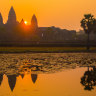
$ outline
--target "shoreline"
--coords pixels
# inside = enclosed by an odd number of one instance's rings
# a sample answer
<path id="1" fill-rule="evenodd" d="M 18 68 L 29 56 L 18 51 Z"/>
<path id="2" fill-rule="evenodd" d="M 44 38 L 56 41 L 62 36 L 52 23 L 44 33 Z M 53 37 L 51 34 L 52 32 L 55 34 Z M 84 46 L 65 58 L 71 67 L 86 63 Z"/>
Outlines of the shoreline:
<path id="1" fill-rule="evenodd" d="M 63 52 L 59 51 L 52 51 L 54 52 L 50 51 L 30 51 L 18 52 L 12 52 L 4 51 L 0 51 L 0 54 L 23 54 L 24 53 L 25 54 L 30 53 L 28 54 L 37 53 L 96 53 L 96 49 L 95 51 L 61 51 Z"/>
<path id="2" fill-rule="evenodd" d="M 20 53 L 96 53 L 96 47 L 91 47 L 90 50 L 86 50 L 86 47 L 0 47 L 0 54 L 6 53 L 4 54 L 9 53 L 15 53 L 13 54 Z"/>

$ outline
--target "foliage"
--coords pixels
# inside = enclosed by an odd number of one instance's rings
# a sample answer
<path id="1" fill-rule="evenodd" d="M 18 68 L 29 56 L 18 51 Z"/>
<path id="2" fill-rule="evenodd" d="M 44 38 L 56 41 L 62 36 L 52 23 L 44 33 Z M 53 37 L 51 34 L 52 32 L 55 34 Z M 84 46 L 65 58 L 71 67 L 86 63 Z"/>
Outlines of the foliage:
<path id="1" fill-rule="evenodd" d="M 85 14 L 83 19 L 81 21 L 81 26 L 87 34 L 91 33 L 93 30 L 94 25 L 95 23 L 95 19 L 93 15 L 89 14 Z"/>
<path id="2" fill-rule="evenodd" d="M 81 26 L 84 30 L 87 35 L 88 33 L 87 42 L 87 50 L 91 49 L 90 48 L 90 42 L 89 44 L 90 40 L 89 35 L 91 32 L 94 32 L 94 26 L 96 26 L 96 20 L 92 14 L 85 14 L 83 19 L 81 21 Z"/>

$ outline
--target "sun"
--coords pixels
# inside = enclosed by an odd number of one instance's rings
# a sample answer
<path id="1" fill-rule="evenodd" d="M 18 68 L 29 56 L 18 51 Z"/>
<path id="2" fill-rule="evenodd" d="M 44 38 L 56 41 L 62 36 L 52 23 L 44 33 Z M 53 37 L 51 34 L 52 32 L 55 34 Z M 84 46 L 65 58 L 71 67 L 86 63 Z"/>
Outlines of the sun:
<path id="1" fill-rule="evenodd" d="M 27 25 L 28 22 L 26 21 L 23 22 Z"/>

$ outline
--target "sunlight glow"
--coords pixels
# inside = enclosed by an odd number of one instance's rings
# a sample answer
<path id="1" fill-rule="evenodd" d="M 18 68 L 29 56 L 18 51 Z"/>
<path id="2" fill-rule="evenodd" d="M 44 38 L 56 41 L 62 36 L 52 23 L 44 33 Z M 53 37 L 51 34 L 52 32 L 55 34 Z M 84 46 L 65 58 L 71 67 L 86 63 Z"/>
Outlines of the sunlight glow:
<path id="1" fill-rule="evenodd" d="M 26 21 L 23 22 L 27 25 L 28 22 Z"/>

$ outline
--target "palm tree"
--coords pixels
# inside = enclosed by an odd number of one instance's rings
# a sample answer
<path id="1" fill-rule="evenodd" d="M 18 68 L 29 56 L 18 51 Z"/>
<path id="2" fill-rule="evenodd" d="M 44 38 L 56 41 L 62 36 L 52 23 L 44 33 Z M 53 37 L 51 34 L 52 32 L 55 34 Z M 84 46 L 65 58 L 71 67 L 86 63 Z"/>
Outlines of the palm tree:
<path id="1" fill-rule="evenodd" d="M 96 36 L 96 19 L 95 18 L 93 23 L 93 31 L 95 36 Z M 96 37 L 95 38 L 96 38 Z M 95 39 L 96 40 L 96 39 Z"/>
<path id="2" fill-rule="evenodd" d="M 85 14 L 83 19 L 81 21 L 81 26 L 84 30 L 87 35 L 87 50 L 91 49 L 90 48 L 90 41 L 89 43 L 90 39 L 89 36 L 90 34 L 93 30 L 93 26 L 94 20 L 95 20 L 93 15 L 89 14 Z"/>

